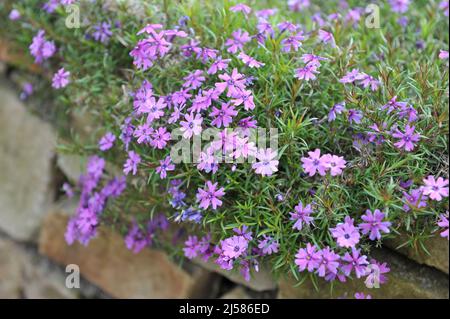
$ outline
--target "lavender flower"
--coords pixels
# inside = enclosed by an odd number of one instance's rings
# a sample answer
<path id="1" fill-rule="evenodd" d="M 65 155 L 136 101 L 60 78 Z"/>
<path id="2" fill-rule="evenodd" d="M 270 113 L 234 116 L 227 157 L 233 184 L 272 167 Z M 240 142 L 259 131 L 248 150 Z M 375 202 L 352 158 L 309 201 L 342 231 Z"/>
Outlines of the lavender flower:
<path id="1" fill-rule="evenodd" d="M 358 225 L 364 235 L 369 234 L 369 240 L 381 239 L 381 232 L 386 233 L 390 232 L 389 228 L 392 224 L 388 221 L 382 221 L 385 217 L 385 213 L 384 213 L 377 209 L 375 209 L 373 213 L 369 210 L 366 210 L 366 214 L 361 217 L 364 222 Z"/>
<path id="2" fill-rule="evenodd" d="M 301 201 L 294 207 L 295 211 L 295 212 L 288 213 L 291 215 L 290 220 L 295 221 L 293 228 L 298 230 L 301 231 L 303 227 L 303 224 L 308 225 L 314 220 L 310 215 L 313 211 L 310 203 L 304 207 L 302 201 Z"/>
<path id="3" fill-rule="evenodd" d="M 108 150 L 113 147 L 116 138 L 114 134 L 110 132 L 107 132 L 99 141 L 99 147 L 100 151 L 104 151 Z"/>
<path id="4" fill-rule="evenodd" d="M 40 64 L 45 60 L 53 56 L 56 51 L 56 47 L 53 41 L 47 41 L 45 37 L 45 30 L 39 30 L 37 34 L 33 38 L 32 43 L 29 48 L 31 53 L 35 58 L 35 63 Z"/>

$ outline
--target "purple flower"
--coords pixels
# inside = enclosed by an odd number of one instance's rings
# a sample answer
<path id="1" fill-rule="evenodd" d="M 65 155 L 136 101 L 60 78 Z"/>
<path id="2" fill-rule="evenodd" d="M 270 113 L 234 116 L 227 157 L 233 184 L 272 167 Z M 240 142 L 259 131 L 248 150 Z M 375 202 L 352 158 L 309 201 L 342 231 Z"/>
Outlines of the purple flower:
<path id="1" fill-rule="evenodd" d="M 359 124 L 361 123 L 363 117 L 363 113 L 361 111 L 354 109 L 349 109 L 348 112 L 348 119 L 350 124 L 354 123 Z"/>
<path id="2" fill-rule="evenodd" d="M 213 119 L 210 125 L 214 125 L 218 128 L 223 127 L 221 126 L 227 127 L 232 123 L 233 117 L 237 115 L 238 113 L 234 108 L 234 106 L 229 103 L 222 103 L 220 109 L 213 107 L 212 111 L 209 116 Z"/>
<path id="3" fill-rule="evenodd" d="M 325 165 L 330 172 L 330 175 L 333 176 L 341 175 L 342 174 L 342 170 L 346 167 L 346 162 L 343 157 L 335 155 L 327 154 L 325 154 L 322 158 L 325 163 Z"/>
<path id="4" fill-rule="evenodd" d="M 404 13 L 408 10 L 410 2 L 410 0 L 389 0 L 390 5 L 393 12 L 400 13 Z"/>
<path id="5" fill-rule="evenodd" d="M 139 155 L 133 151 L 129 151 L 128 154 L 128 158 L 125 163 L 123 171 L 127 176 L 131 171 L 133 175 L 136 175 L 137 171 L 137 167 L 138 165 L 141 161 L 141 159 Z"/>
<path id="6" fill-rule="evenodd" d="M 240 29 L 235 31 L 232 34 L 232 38 L 227 39 L 224 46 L 228 47 L 227 52 L 235 54 L 238 50 L 242 50 L 245 43 L 249 42 L 251 39 L 248 33 L 249 32 L 244 31 L 244 32 Z"/>
<path id="7" fill-rule="evenodd" d="M 156 168 L 156 173 L 158 173 L 159 174 L 161 179 L 165 179 L 167 176 L 167 171 L 172 171 L 175 169 L 175 165 L 172 162 L 170 156 L 167 156 L 164 160 L 160 160 L 159 162 L 160 164 L 161 165 Z"/>
<path id="8" fill-rule="evenodd" d="M 324 30 L 320 29 L 319 28 L 318 35 L 319 39 L 324 43 L 329 43 L 333 46 L 335 46 L 335 40 L 333 34 Z"/>
<path id="9" fill-rule="evenodd" d="M 32 43 L 29 47 L 31 53 L 35 58 L 35 63 L 40 64 L 45 60 L 51 57 L 56 51 L 56 47 L 53 41 L 47 41 L 45 37 L 45 30 L 39 30 L 37 34 L 33 38 Z"/>
<path id="10" fill-rule="evenodd" d="M 425 179 L 423 179 L 424 186 L 422 188 L 423 194 L 429 196 L 431 200 L 441 201 L 443 197 L 448 197 L 449 195 L 449 180 L 447 179 L 443 179 L 442 177 L 438 177 L 436 180 L 434 176 L 430 175 Z"/>
<path id="11" fill-rule="evenodd" d="M 170 141 L 171 137 L 171 135 L 167 130 L 165 127 L 161 127 L 156 130 L 153 131 L 151 136 L 152 138 L 150 142 L 150 145 L 154 148 L 158 149 L 162 149 L 166 146 L 168 141 Z"/>
<path id="12" fill-rule="evenodd" d="M 222 252 L 225 257 L 232 258 L 237 258 L 242 255 L 245 254 L 248 247 L 248 240 L 243 236 L 236 236 L 236 235 L 226 239 L 221 242 Z"/>
<path id="13" fill-rule="evenodd" d="M 52 87 L 56 89 L 60 89 L 67 86 L 70 82 L 69 78 L 70 76 L 70 72 L 65 70 L 64 68 L 60 68 L 53 76 L 52 83 Z"/>
<path id="14" fill-rule="evenodd" d="M 196 236 L 189 236 L 185 243 L 185 247 L 183 249 L 185 258 L 192 259 L 198 256 L 199 250 L 199 244 L 198 237 Z"/>
<path id="15" fill-rule="evenodd" d="M 146 233 L 141 230 L 136 222 L 135 223 L 134 221 L 132 226 L 128 232 L 125 238 L 125 244 L 127 248 L 135 253 L 138 253 L 148 245 L 149 245 L 151 241 L 151 237 L 149 237 Z"/>
<path id="16" fill-rule="evenodd" d="M 94 31 L 92 35 L 95 40 L 105 44 L 106 43 L 107 43 L 112 35 L 111 29 L 111 25 L 110 24 L 106 22 L 102 22 L 93 26 Z"/>
<path id="17" fill-rule="evenodd" d="M 300 272 L 304 271 L 306 269 L 310 272 L 312 272 L 319 267 L 320 262 L 321 258 L 321 254 L 318 250 L 317 252 L 317 247 L 312 245 L 308 242 L 306 248 L 300 248 L 295 256 L 295 263 L 298 267 Z"/>
<path id="18" fill-rule="evenodd" d="M 271 176 L 273 173 L 278 171 L 278 167 L 279 161 L 276 159 L 278 155 L 276 151 L 272 151 L 272 148 L 266 149 L 260 149 L 256 155 L 257 161 L 251 165 L 254 170 L 256 174 L 260 174 L 263 176 Z"/>
<path id="19" fill-rule="evenodd" d="M 302 157 L 301 160 L 303 164 L 302 165 L 303 168 L 305 172 L 309 174 L 309 176 L 314 176 L 317 172 L 322 176 L 326 176 L 327 164 L 324 157 L 320 155 L 321 153 L 320 149 L 316 149 L 315 151 L 309 152 L 308 153 L 309 157 Z"/>
<path id="20" fill-rule="evenodd" d="M 110 132 L 107 132 L 99 141 L 99 147 L 100 151 L 104 151 L 108 150 L 113 147 L 116 138 L 114 134 Z"/>
<path id="21" fill-rule="evenodd" d="M 238 105 L 244 104 L 244 109 L 248 111 L 249 110 L 253 110 L 255 107 L 252 91 L 248 90 L 243 90 L 241 95 L 232 100 L 232 103 L 236 106 L 240 106 Z"/>
<path id="22" fill-rule="evenodd" d="M 340 260 L 340 256 L 338 255 L 327 246 L 323 249 L 318 252 L 319 264 L 317 268 L 317 273 L 320 277 L 324 277 L 329 273 L 333 274 L 337 274 L 338 272 L 338 268 L 340 264 L 339 262 Z"/>
<path id="23" fill-rule="evenodd" d="M 288 0 L 288 6 L 290 10 L 296 12 L 301 11 L 306 8 L 310 6 L 310 0 Z"/>
<path id="24" fill-rule="evenodd" d="M 380 263 L 378 262 L 374 259 L 372 259 L 367 267 L 366 272 L 367 277 L 365 281 L 366 286 L 369 287 L 376 287 L 376 284 L 385 284 L 388 280 L 387 276 L 385 274 L 389 273 L 390 269 L 387 265 L 387 263 Z"/>
<path id="25" fill-rule="evenodd" d="M 300 231 L 302 230 L 304 224 L 308 225 L 314 220 L 310 215 L 313 211 L 310 203 L 304 207 L 302 201 L 301 201 L 294 207 L 295 211 L 296 212 L 290 212 L 289 214 L 291 215 L 290 220 L 295 222 L 292 229 L 296 229 Z"/>
<path id="26" fill-rule="evenodd" d="M 321 66 L 321 62 L 319 61 L 328 61 L 329 59 L 327 58 L 312 54 L 303 54 L 301 58 L 303 62 L 307 65 L 311 65 L 317 67 L 317 68 Z"/>
<path id="27" fill-rule="evenodd" d="M 228 65 L 231 60 L 232 59 L 222 59 L 222 57 L 218 57 L 211 65 L 208 70 L 207 73 L 211 75 L 215 74 L 219 71 L 223 71 L 223 70 L 227 69 Z"/>
<path id="28" fill-rule="evenodd" d="M 440 50 L 439 57 L 438 55 L 439 59 L 444 60 L 450 59 L 449 58 L 449 52 L 445 50 Z"/>
<path id="29" fill-rule="evenodd" d="M 410 126 L 408 123 L 405 127 L 405 132 L 403 133 L 397 129 L 396 130 L 392 135 L 394 138 L 401 139 L 395 143 L 394 144 L 397 148 L 402 149 L 403 147 L 405 151 L 412 151 L 415 147 L 415 143 L 417 143 L 420 139 L 420 134 L 414 133 L 415 127 L 416 126 Z"/>
<path id="30" fill-rule="evenodd" d="M 34 91 L 32 83 L 28 82 L 27 82 L 22 85 L 22 92 L 20 94 L 20 99 L 24 100 L 28 98 L 33 92 Z"/>
<path id="31" fill-rule="evenodd" d="M 363 78 L 364 74 L 362 73 L 357 69 L 352 69 L 352 70 L 348 72 L 345 76 L 340 79 L 339 82 L 346 84 L 349 83 L 353 83 L 358 80 L 360 80 Z"/>
<path id="32" fill-rule="evenodd" d="M 133 135 L 133 136 L 137 138 L 137 142 L 138 144 L 150 142 L 151 140 L 151 135 L 153 134 L 154 130 L 148 123 L 144 123 L 146 124 L 140 125 L 134 130 Z"/>
<path id="33" fill-rule="evenodd" d="M 265 64 L 258 61 L 250 56 L 249 56 L 243 52 L 240 52 L 238 56 L 238 58 L 240 58 L 244 64 L 251 68 L 260 68 L 260 67 L 265 65 Z"/>
<path id="34" fill-rule="evenodd" d="M 203 71 L 199 70 L 196 70 L 192 72 L 187 76 L 184 79 L 183 87 L 185 88 L 192 89 L 196 89 L 200 87 L 205 80 L 205 78 L 203 75 Z"/>
<path id="35" fill-rule="evenodd" d="M 360 249 L 352 248 L 351 254 L 347 252 L 341 260 L 347 263 L 340 267 L 346 276 L 350 276 L 351 272 L 355 270 L 356 278 L 360 278 L 366 275 L 367 271 L 367 266 L 370 264 L 367 260 L 367 256 L 360 256 Z"/>
<path id="36" fill-rule="evenodd" d="M 366 295 L 362 292 L 357 292 L 357 294 L 356 292 L 354 296 L 355 298 L 356 299 L 372 299 L 372 296 L 369 294 Z"/>
<path id="37" fill-rule="evenodd" d="M 155 98 L 156 97 L 150 97 L 140 110 L 143 114 L 144 113 L 148 114 L 147 119 L 147 123 L 151 123 L 155 120 L 160 118 L 164 115 L 164 111 L 163 111 L 166 107 L 167 105 L 164 100 L 164 99 L 160 97 L 157 102 Z"/>
<path id="38" fill-rule="evenodd" d="M 449 0 L 444 0 L 440 2 L 439 7 L 442 11 L 443 9 L 443 14 L 448 17 L 449 15 Z"/>
<path id="39" fill-rule="evenodd" d="M 261 251 L 263 255 L 270 255 L 274 253 L 277 253 L 279 248 L 279 243 L 270 236 L 264 235 L 263 234 L 263 239 L 259 240 L 258 243 L 258 247 Z"/>
<path id="40" fill-rule="evenodd" d="M 418 210 L 427 206 L 427 196 L 423 194 L 423 190 L 419 189 L 413 189 L 415 190 L 411 190 L 409 194 L 405 192 L 403 192 L 403 198 L 402 200 L 404 204 L 402 209 L 406 212 L 409 212 L 411 209 Z"/>
<path id="41" fill-rule="evenodd" d="M 238 72 L 236 68 L 234 68 L 232 72 L 231 76 L 225 73 L 218 76 L 220 79 L 224 81 L 225 82 L 216 83 L 215 86 L 220 93 L 221 93 L 228 89 L 227 96 L 230 97 L 235 97 L 240 96 L 241 92 L 241 91 L 245 89 L 245 79 L 243 75 L 239 73 Z"/>
<path id="42" fill-rule="evenodd" d="M 440 234 L 440 236 L 449 239 L 449 224 L 448 215 L 448 211 L 444 214 L 440 214 L 439 219 L 437 225 L 443 229 L 443 230 Z"/>
<path id="43" fill-rule="evenodd" d="M 185 121 L 180 121 L 181 128 L 180 129 L 183 133 L 183 138 L 188 139 L 189 139 L 194 135 L 198 135 L 201 133 L 202 129 L 202 125 L 203 119 L 201 115 L 197 113 L 195 116 L 191 113 L 192 114 L 186 114 L 185 117 Z"/>
<path id="44" fill-rule="evenodd" d="M 200 223 L 203 217 L 200 211 L 191 207 L 187 209 L 183 209 L 181 213 L 178 218 L 182 221 L 191 221 L 195 223 Z"/>
<path id="45" fill-rule="evenodd" d="M 358 228 L 354 226 L 354 220 L 346 215 L 344 223 L 340 223 L 334 228 L 330 228 L 330 231 L 333 237 L 336 238 L 338 246 L 348 248 L 353 248 L 359 243 L 360 239 L 360 234 Z"/>
<path id="46" fill-rule="evenodd" d="M 311 80 L 315 80 L 316 78 L 315 74 L 319 74 L 321 72 L 317 71 L 317 66 L 312 64 L 309 64 L 305 66 L 306 67 L 296 69 L 295 71 L 295 75 L 294 77 L 300 79 L 298 80 L 303 80 L 307 81 Z"/>
<path id="47" fill-rule="evenodd" d="M 230 7 L 230 11 L 235 12 L 242 12 L 246 15 L 250 14 L 251 10 L 251 8 L 244 4 L 240 3 L 234 6 Z"/>
<path id="48" fill-rule="evenodd" d="M 379 209 L 375 209 L 373 213 L 370 210 L 366 210 L 366 214 L 361 217 L 364 223 L 359 224 L 360 231 L 364 234 L 369 234 L 369 240 L 381 239 L 381 232 L 385 233 L 389 233 L 390 231 L 389 227 L 391 227 L 391 222 L 382 220 L 385 218 L 385 213 L 381 212 Z"/>
<path id="49" fill-rule="evenodd" d="M 358 84 L 362 86 L 363 88 L 367 88 L 370 87 L 371 91 L 375 91 L 379 89 L 380 83 L 378 80 L 371 76 L 366 74 L 362 74 L 360 79 L 359 80 Z"/>
<path id="50" fill-rule="evenodd" d="M 197 194 L 196 193 L 197 201 L 201 203 L 199 206 L 204 209 L 207 209 L 211 205 L 213 210 L 216 210 L 218 206 L 222 205 L 221 197 L 225 195 L 224 188 L 222 187 L 218 189 L 217 182 L 213 184 L 211 181 L 207 181 L 203 189 L 199 188 Z"/>
<path id="51" fill-rule="evenodd" d="M 331 122 L 335 120 L 337 114 L 341 114 L 345 109 L 345 102 L 335 104 L 332 108 L 331 107 L 328 116 L 328 122 Z"/>
<path id="52" fill-rule="evenodd" d="M 298 32 L 297 34 L 290 36 L 286 38 L 281 41 L 282 49 L 283 52 L 298 51 L 299 47 L 302 45 L 302 41 L 306 38 L 303 36 L 303 32 Z"/>
<path id="53" fill-rule="evenodd" d="M 65 193 L 68 198 L 73 198 L 74 194 L 75 195 L 73 190 L 71 186 L 69 185 L 71 184 L 65 183 L 62 185 L 62 189 Z"/>
<path id="54" fill-rule="evenodd" d="M 21 16 L 20 12 L 16 9 L 12 9 L 9 14 L 9 18 L 11 21 L 15 21 L 21 18 Z"/>

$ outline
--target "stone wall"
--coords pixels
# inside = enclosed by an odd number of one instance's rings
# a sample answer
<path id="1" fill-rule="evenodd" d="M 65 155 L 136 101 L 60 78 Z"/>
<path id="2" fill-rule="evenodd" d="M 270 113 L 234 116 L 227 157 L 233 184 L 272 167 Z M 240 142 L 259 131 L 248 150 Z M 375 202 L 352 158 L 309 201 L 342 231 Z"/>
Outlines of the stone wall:
<path id="1" fill-rule="evenodd" d="M 56 138 L 52 126 L 31 113 L 27 104 L 20 100 L 14 84 L 6 75 L 6 66 L 0 62 L 0 298 L 228 298 L 329 298 L 352 297 L 355 291 L 364 291 L 378 298 L 448 298 L 448 241 L 440 238 L 433 238 L 426 244 L 430 256 L 418 250 L 402 248 L 397 252 L 393 250 L 404 241 L 391 241 L 386 244 L 393 249 L 378 251 L 379 259 L 389 261 L 392 269 L 388 284 L 381 289 L 369 291 L 359 282 L 336 285 L 332 292 L 324 282 L 318 282 L 319 291 L 308 281 L 298 287 L 292 278 L 274 279 L 265 267 L 247 284 L 238 274 L 223 272 L 212 264 L 207 264 L 201 261 L 184 262 L 182 267 L 170 259 L 164 252 L 148 249 L 138 254 L 133 254 L 124 247 L 123 238 L 108 229 L 102 228 L 99 236 L 86 247 L 79 245 L 67 246 L 63 236 L 68 217 L 74 210 L 74 203 L 58 197 L 61 180 L 75 180 L 81 171 L 80 158 L 57 155 L 55 151 Z M 65 269 L 68 264 L 79 265 L 82 279 L 79 289 L 68 289 L 65 284 L 67 276 Z"/>

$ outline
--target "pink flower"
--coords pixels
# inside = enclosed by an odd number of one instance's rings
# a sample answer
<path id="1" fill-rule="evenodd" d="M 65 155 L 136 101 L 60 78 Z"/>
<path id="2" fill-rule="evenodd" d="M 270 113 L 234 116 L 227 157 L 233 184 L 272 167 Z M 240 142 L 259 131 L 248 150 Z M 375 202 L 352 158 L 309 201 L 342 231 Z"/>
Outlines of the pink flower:
<path id="1" fill-rule="evenodd" d="M 277 167 L 279 162 L 276 158 L 278 156 L 276 151 L 273 151 L 269 148 L 265 150 L 264 149 L 260 149 L 256 155 L 256 158 L 258 161 L 252 164 L 252 168 L 254 169 L 257 174 L 260 174 L 264 176 L 271 176 L 273 173 L 278 171 Z"/>
<path id="2" fill-rule="evenodd" d="M 343 265 L 342 264 L 341 269 L 346 276 L 350 276 L 351 272 L 355 270 L 356 278 L 360 278 L 367 274 L 367 266 L 370 264 L 367 260 L 367 256 L 363 255 L 362 257 L 360 254 L 360 249 L 352 248 L 351 254 L 346 252 L 344 256 L 341 260 L 348 263 Z"/>
<path id="3" fill-rule="evenodd" d="M 222 187 L 218 189 L 217 188 L 218 183 L 217 182 L 213 184 L 211 181 L 207 181 L 203 190 L 199 188 L 196 196 L 201 208 L 206 209 L 211 205 L 213 210 L 217 209 L 217 207 L 222 205 L 221 197 L 225 195 L 224 188 Z"/>
<path id="4" fill-rule="evenodd" d="M 334 47 L 335 43 L 335 40 L 333 34 L 324 30 L 320 29 L 318 32 L 318 36 L 320 40 L 324 43 L 331 43 Z"/>
<path id="5" fill-rule="evenodd" d="M 227 69 L 228 65 L 231 60 L 232 59 L 222 59 L 222 57 L 218 57 L 211 65 L 208 70 L 207 73 L 211 75 L 215 74 L 219 71 L 221 71 Z"/>
<path id="6" fill-rule="evenodd" d="M 302 248 L 298 250 L 297 254 L 295 256 L 295 263 L 298 267 L 301 272 L 305 270 L 306 269 L 310 272 L 312 272 L 319 267 L 321 256 L 320 251 L 317 251 L 317 247 L 312 245 L 308 242 L 306 248 Z"/>
<path id="7" fill-rule="evenodd" d="M 321 149 L 316 149 L 316 150 L 312 152 L 308 152 L 309 157 L 305 157 L 301 158 L 302 163 L 303 162 L 302 166 L 305 172 L 309 174 L 309 176 L 313 176 L 318 172 L 321 176 L 325 176 L 326 174 L 327 168 L 327 164 L 325 160 L 324 156 L 320 156 L 321 151 L 319 150 Z"/>
<path id="8" fill-rule="evenodd" d="M 151 146 L 157 149 L 162 149 L 166 146 L 168 141 L 170 141 L 171 137 L 171 135 L 167 130 L 165 127 L 160 127 L 152 133 L 152 138 L 150 142 Z"/>
<path id="9" fill-rule="evenodd" d="M 136 175 L 137 171 L 137 167 L 140 162 L 141 162 L 141 159 L 139 155 L 133 151 L 129 151 L 131 152 L 128 152 L 128 158 L 124 165 L 123 173 L 124 172 L 127 176 L 131 171 L 133 175 Z"/>
<path id="10" fill-rule="evenodd" d="M 227 96 L 230 97 L 235 97 L 240 96 L 241 92 L 241 91 L 245 89 L 245 79 L 243 75 L 239 73 L 238 72 L 236 68 L 234 68 L 232 72 L 231 76 L 225 73 L 218 76 L 220 79 L 224 81 L 225 82 L 216 83 L 215 86 L 220 93 L 221 93 L 228 89 Z"/>
<path id="11" fill-rule="evenodd" d="M 240 3 L 234 6 L 230 7 L 230 11 L 235 12 L 242 12 L 246 15 L 250 14 L 251 10 L 251 8 L 244 4 Z"/>
<path id="12" fill-rule="evenodd" d="M 302 42 L 305 38 L 302 32 L 298 32 L 297 34 L 290 36 L 286 38 L 281 41 L 282 49 L 283 52 L 298 51 L 299 48 L 302 44 Z"/>
<path id="13" fill-rule="evenodd" d="M 440 236 L 449 239 L 449 224 L 448 215 L 448 211 L 444 214 L 440 214 L 440 218 L 437 224 L 439 227 L 443 228 L 443 230 L 440 234 Z"/>
<path id="14" fill-rule="evenodd" d="M 69 80 L 70 74 L 70 72 L 65 70 L 66 69 L 62 68 L 55 73 L 52 79 L 52 87 L 56 89 L 64 88 L 65 87 L 70 83 L 70 78 Z"/>
<path id="15" fill-rule="evenodd" d="M 198 70 L 191 72 L 189 75 L 184 78 L 183 88 L 195 89 L 199 88 L 205 80 L 205 78 L 203 75 L 203 71 L 199 70 Z"/>
<path id="16" fill-rule="evenodd" d="M 198 135 L 201 133 L 202 129 L 202 125 L 203 119 L 201 115 L 197 113 L 195 116 L 191 113 L 192 114 L 186 114 L 185 117 L 185 121 L 180 121 L 181 129 L 179 129 L 183 132 L 183 136 L 185 139 L 189 139 L 194 135 Z"/>
<path id="17" fill-rule="evenodd" d="M 363 78 L 364 74 L 362 73 L 357 69 L 352 69 L 352 70 L 348 72 L 345 76 L 340 79 L 339 82 L 346 84 L 347 83 L 352 83 L 356 81 L 356 80 L 360 80 Z"/>
<path id="18" fill-rule="evenodd" d="M 248 240 L 243 236 L 236 236 L 236 235 L 222 241 L 221 244 L 222 249 L 222 253 L 225 257 L 232 258 L 237 258 L 244 254 L 245 254 L 246 251 L 248 247 Z"/>
<path id="19" fill-rule="evenodd" d="M 232 38 L 226 40 L 225 45 L 227 48 L 228 46 L 227 52 L 235 54 L 238 50 L 242 50 L 245 43 L 249 42 L 251 39 L 248 32 L 244 31 L 244 32 L 240 29 L 235 31 L 232 34 Z"/>
<path id="20" fill-rule="evenodd" d="M 240 58 L 244 64 L 251 68 L 260 68 L 260 67 L 265 65 L 265 64 L 260 62 L 253 58 L 254 57 L 249 56 L 243 52 L 240 52 L 238 56 L 238 58 Z"/>
<path id="21" fill-rule="evenodd" d="M 292 229 L 296 229 L 300 231 L 302 230 L 304 224 L 308 225 L 314 220 L 310 215 L 313 211 L 310 203 L 304 207 L 302 201 L 301 201 L 294 207 L 295 211 L 296 212 L 290 212 L 289 214 L 291 215 L 290 220 L 295 222 Z"/>
<path id="22" fill-rule="evenodd" d="M 449 59 L 449 52 L 444 50 L 440 50 L 439 57 L 439 59 L 444 60 Z"/>
<path id="23" fill-rule="evenodd" d="M 425 179 L 423 180 L 424 184 L 422 188 L 423 192 L 423 194 L 429 196 L 430 199 L 438 201 L 441 201 L 443 197 L 448 197 L 449 195 L 449 187 L 446 185 L 449 185 L 449 180 L 447 179 L 444 180 L 442 177 L 438 177 L 436 180 L 434 176 L 430 175 Z"/>
<path id="24" fill-rule="evenodd" d="M 317 71 L 317 66 L 312 64 L 309 64 L 305 66 L 306 67 L 296 69 L 295 71 L 295 75 L 294 77 L 300 79 L 298 80 L 303 80 L 307 81 L 311 80 L 315 80 L 316 78 L 315 74 L 319 74 L 321 72 Z"/>
<path id="25" fill-rule="evenodd" d="M 211 123 L 211 125 L 213 125 L 219 128 L 223 126 L 227 128 L 232 121 L 234 116 L 236 116 L 238 113 L 230 103 L 222 103 L 220 109 L 213 107 L 213 109 L 211 113 L 210 112 L 210 117 L 214 118 Z"/>
<path id="26" fill-rule="evenodd" d="M 323 156 L 323 158 L 326 166 L 330 171 L 331 176 L 335 176 L 340 175 L 342 174 L 342 170 L 346 167 L 346 162 L 343 157 L 329 154 L 327 154 Z"/>
<path id="27" fill-rule="evenodd" d="M 244 104 L 244 109 L 248 111 L 249 110 L 253 110 L 255 107 L 255 103 L 254 103 L 252 91 L 248 90 L 243 90 L 240 96 L 237 97 L 231 101 L 235 106 L 240 106 L 238 105 Z"/>
<path id="28" fill-rule="evenodd" d="M 163 109 L 167 106 L 163 98 L 159 98 L 157 102 L 155 98 L 156 97 L 150 97 L 146 102 L 140 109 L 140 112 L 147 114 L 148 114 L 147 118 L 147 122 L 150 123 L 157 119 L 161 118 L 164 114 L 164 113 Z"/>
<path id="29" fill-rule="evenodd" d="M 410 126 L 408 123 L 405 127 L 405 133 L 403 133 L 397 129 L 396 130 L 392 135 L 394 138 L 401 139 L 397 142 L 393 144 L 399 149 L 404 148 L 406 152 L 407 151 L 411 151 L 415 148 L 415 144 L 413 143 L 417 143 L 420 139 L 420 135 L 415 133 L 414 134 L 415 126 Z"/>
<path id="30" fill-rule="evenodd" d="M 100 139 L 99 143 L 99 147 L 100 151 L 105 151 L 109 149 L 113 146 L 114 143 L 116 138 L 114 134 L 110 132 L 108 132 Z"/>
<path id="31" fill-rule="evenodd" d="M 391 223 L 387 221 L 382 221 L 385 217 L 385 213 L 384 213 L 377 209 L 375 209 L 373 213 L 369 210 L 366 210 L 366 214 L 361 217 L 365 223 L 358 224 L 360 229 L 363 234 L 369 234 L 369 240 L 381 239 L 381 232 L 388 233 L 390 232 L 389 227 L 391 227 Z"/>
<path id="32" fill-rule="evenodd" d="M 340 263 L 339 264 L 340 259 L 339 255 L 338 255 L 327 246 L 319 252 L 319 265 L 317 269 L 317 273 L 320 277 L 324 277 L 329 273 L 333 274 L 337 274 Z"/>
<path id="33" fill-rule="evenodd" d="M 164 160 L 160 160 L 159 162 L 160 164 L 161 165 L 156 168 L 156 172 L 159 174 L 161 179 L 165 179 L 167 176 L 167 171 L 172 171 L 175 169 L 175 165 L 171 162 L 171 160 L 170 156 L 167 156 Z"/>
<path id="34" fill-rule="evenodd" d="M 340 223 L 334 228 L 330 228 L 330 231 L 333 237 L 337 239 L 337 243 L 340 247 L 351 248 L 355 247 L 355 245 L 359 243 L 360 238 L 360 234 L 358 228 L 354 226 L 354 220 L 346 215 L 344 223 Z"/>

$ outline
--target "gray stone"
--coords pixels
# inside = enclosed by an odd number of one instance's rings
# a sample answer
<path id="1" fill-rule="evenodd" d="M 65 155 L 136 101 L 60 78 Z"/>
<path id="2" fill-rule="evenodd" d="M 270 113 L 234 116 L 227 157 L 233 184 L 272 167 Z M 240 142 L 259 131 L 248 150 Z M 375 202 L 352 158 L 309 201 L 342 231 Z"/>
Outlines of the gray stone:
<path id="1" fill-rule="evenodd" d="M 86 161 L 83 157 L 78 155 L 62 154 L 58 154 L 57 159 L 57 163 L 58 167 L 61 171 L 69 180 L 73 184 L 77 183 L 80 176 L 85 170 Z"/>
<path id="2" fill-rule="evenodd" d="M 85 247 L 79 244 L 67 245 L 64 239 L 64 234 L 68 219 L 67 214 L 55 212 L 48 215 L 43 226 L 39 242 L 39 251 L 61 265 L 75 264 L 79 266 L 81 273 L 85 278 L 99 287 L 110 295 L 117 298 L 184 298 L 204 296 L 205 292 L 202 288 L 207 287 L 210 279 L 210 273 L 198 267 L 190 274 L 171 261 L 164 252 L 153 249 L 145 249 L 136 255 L 126 248 L 122 236 L 105 227 L 99 228 L 99 235 Z"/>
<path id="3" fill-rule="evenodd" d="M 4 238 L 0 238 L 0 298 L 6 298 L 10 299 L 15 298 L 50 299 L 57 298 L 57 299 L 78 298 L 79 291 L 66 288 L 65 283 L 65 273 L 59 268 L 44 259 L 31 249 Z"/>
<path id="4" fill-rule="evenodd" d="M 276 289 L 277 285 L 272 275 L 268 269 L 264 265 L 260 267 L 259 272 L 252 272 L 251 280 L 247 282 L 242 276 L 239 272 L 231 271 L 227 271 L 222 269 L 217 265 L 212 262 L 206 262 L 198 258 L 193 260 L 193 262 L 208 270 L 216 272 L 220 274 L 230 280 L 236 283 L 244 286 L 259 292 L 268 290 L 272 290 Z"/>
<path id="5" fill-rule="evenodd" d="M 419 265 L 393 252 L 384 249 L 373 252 L 372 256 L 381 262 L 387 262 L 391 270 L 388 276 L 388 282 L 377 289 L 376 288 L 370 289 L 366 288 L 363 280 L 354 279 L 344 283 L 334 283 L 332 291 L 330 284 L 321 279 L 318 280 L 318 291 L 314 286 L 309 278 L 299 286 L 295 288 L 296 280 L 288 276 L 280 280 L 278 298 L 285 299 L 319 299 L 342 298 L 353 298 L 356 292 L 363 292 L 370 295 L 374 298 L 381 299 L 419 298 L 420 299 L 449 299 L 449 281 L 448 276 L 432 268 Z"/>
<path id="6" fill-rule="evenodd" d="M 54 156 L 55 137 L 50 126 L 28 112 L 17 96 L 15 92 L 7 88 L 5 83 L 0 82 L 0 228 L 15 239 L 26 241 L 36 237 L 42 220 L 50 205 L 53 200 L 55 194 L 52 183 L 52 160 Z"/>
<path id="7" fill-rule="evenodd" d="M 413 247 L 403 244 L 408 242 L 408 237 L 404 234 L 401 235 L 384 242 L 385 245 L 397 251 L 411 259 L 419 263 L 434 267 L 448 274 L 449 274 L 449 240 L 438 235 L 426 239 L 423 244 L 426 250 L 426 251 L 418 244 Z"/>

